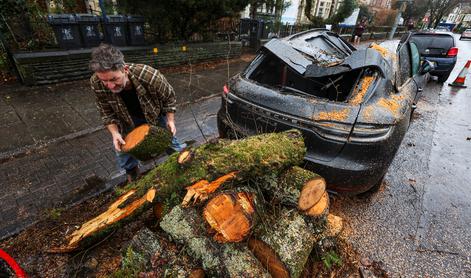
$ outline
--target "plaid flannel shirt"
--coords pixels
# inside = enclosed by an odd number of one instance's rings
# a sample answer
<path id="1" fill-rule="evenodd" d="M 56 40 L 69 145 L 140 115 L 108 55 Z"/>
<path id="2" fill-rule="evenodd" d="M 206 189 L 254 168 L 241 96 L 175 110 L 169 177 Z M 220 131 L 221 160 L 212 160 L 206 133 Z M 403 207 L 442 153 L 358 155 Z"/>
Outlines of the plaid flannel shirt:
<path id="1" fill-rule="evenodd" d="M 158 125 L 158 119 L 159 115 L 176 111 L 176 102 L 175 93 L 173 88 L 162 74 L 158 70 L 146 65 L 138 64 L 126 64 L 130 67 L 128 76 L 136 91 L 138 99 L 147 122 L 153 125 Z M 91 86 L 96 98 L 96 103 L 104 125 L 114 124 L 118 125 L 120 132 L 124 133 L 134 128 L 134 124 L 124 102 L 119 95 L 110 91 L 99 79 L 94 73 L 90 79 Z"/>

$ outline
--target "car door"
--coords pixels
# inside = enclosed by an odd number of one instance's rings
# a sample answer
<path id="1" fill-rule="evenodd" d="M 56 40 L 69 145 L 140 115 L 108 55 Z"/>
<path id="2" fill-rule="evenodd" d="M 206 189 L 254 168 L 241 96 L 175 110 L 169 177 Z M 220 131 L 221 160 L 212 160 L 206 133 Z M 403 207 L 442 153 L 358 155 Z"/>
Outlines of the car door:
<path id="1" fill-rule="evenodd" d="M 414 78 L 418 73 L 417 53 L 412 53 L 411 48 L 411 43 L 410 39 L 412 34 L 408 33 L 402 37 L 397 49 L 397 53 L 399 61 L 399 69 L 396 73 L 396 88 L 399 94 L 401 94 L 406 98 L 410 98 L 411 104 L 416 102 L 415 101 L 418 96 L 418 84 Z M 415 43 L 412 48 L 417 49 Z M 420 61 L 420 55 L 419 58 Z"/>
<path id="2" fill-rule="evenodd" d="M 411 71 L 412 77 L 417 86 L 417 92 L 414 98 L 414 104 L 417 104 L 418 99 L 420 96 L 422 91 L 426 84 L 427 80 L 427 76 L 426 74 L 422 74 L 420 73 L 420 69 L 421 65 L 426 61 L 421 57 L 418 47 L 415 42 L 411 41 L 409 42 L 411 65 Z"/>

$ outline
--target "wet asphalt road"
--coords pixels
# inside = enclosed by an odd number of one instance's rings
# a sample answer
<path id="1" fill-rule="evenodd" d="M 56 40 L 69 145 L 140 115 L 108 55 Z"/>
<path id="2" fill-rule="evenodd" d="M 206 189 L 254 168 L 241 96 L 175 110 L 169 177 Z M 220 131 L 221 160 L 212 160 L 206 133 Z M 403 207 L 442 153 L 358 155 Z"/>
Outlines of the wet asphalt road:
<path id="1" fill-rule="evenodd" d="M 456 77 L 471 56 L 471 41 L 459 41 L 457 36 L 459 51 L 457 64 L 448 81 L 443 84 L 431 81 L 426 86 L 417 107 L 413 121 L 378 193 L 367 196 L 357 197 L 334 197 L 332 212 L 343 217 L 347 223 L 348 239 L 361 256 L 381 263 L 384 270 L 392 277 L 471 277 L 471 112 L 471 74 L 468 73 L 466 82 L 468 89 L 456 89 L 448 86 Z"/>

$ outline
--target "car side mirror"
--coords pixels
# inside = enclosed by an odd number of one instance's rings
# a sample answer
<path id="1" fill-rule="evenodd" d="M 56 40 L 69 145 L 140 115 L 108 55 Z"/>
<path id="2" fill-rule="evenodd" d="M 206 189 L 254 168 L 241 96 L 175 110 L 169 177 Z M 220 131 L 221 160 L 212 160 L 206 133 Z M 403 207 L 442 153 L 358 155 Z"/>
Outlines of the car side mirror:
<path id="1" fill-rule="evenodd" d="M 433 70 L 434 69 L 434 65 L 430 61 L 426 60 L 424 60 L 421 65 L 419 70 L 419 74 L 423 75 Z"/>

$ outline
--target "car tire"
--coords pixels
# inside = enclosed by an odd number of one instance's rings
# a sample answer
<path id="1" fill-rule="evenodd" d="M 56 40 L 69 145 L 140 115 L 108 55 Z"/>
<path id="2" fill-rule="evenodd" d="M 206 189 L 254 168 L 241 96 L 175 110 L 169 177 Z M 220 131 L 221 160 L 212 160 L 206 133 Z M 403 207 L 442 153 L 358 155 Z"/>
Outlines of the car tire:
<path id="1" fill-rule="evenodd" d="M 438 76 L 438 80 L 436 80 L 440 83 L 444 83 L 449 77 L 451 73 L 452 72 L 447 72 L 449 73 L 446 73 L 442 75 Z"/>
<path id="2" fill-rule="evenodd" d="M 461 36 L 459 40 L 462 40 L 462 38 Z"/>
<path id="3" fill-rule="evenodd" d="M 371 196 L 379 191 L 383 183 L 385 176 L 384 174 L 377 183 L 376 183 L 370 188 L 366 191 L 357 195 L 357 197 L 362 198 L 367 198 Z"/>

